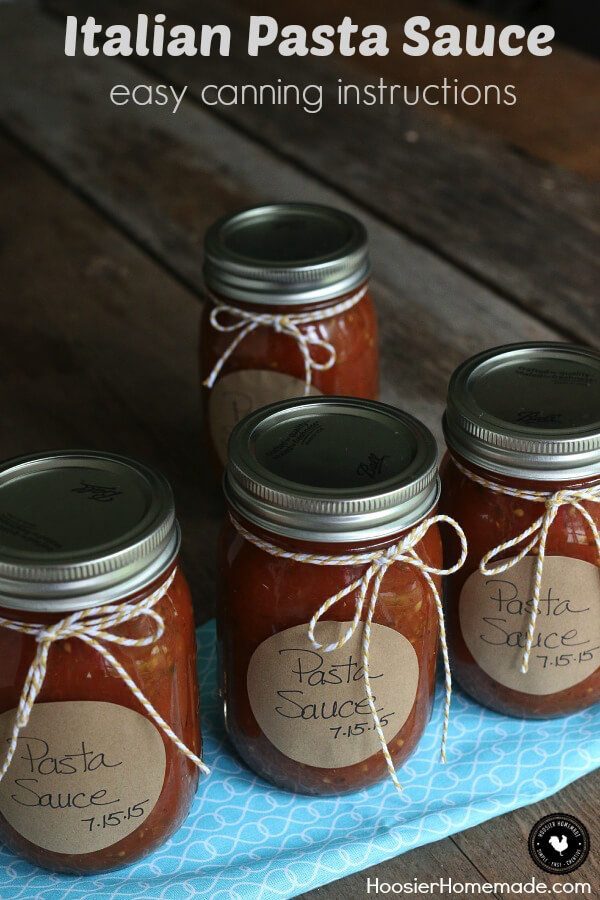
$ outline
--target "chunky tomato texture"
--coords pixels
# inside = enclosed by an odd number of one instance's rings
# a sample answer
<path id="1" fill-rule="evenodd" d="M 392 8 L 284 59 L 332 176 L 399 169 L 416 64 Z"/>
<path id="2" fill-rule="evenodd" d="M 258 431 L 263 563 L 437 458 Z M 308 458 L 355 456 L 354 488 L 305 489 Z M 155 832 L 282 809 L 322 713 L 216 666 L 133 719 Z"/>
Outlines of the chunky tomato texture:
<path id="1" fill-rule="evenodd" d="M 331 344 L 336 354 L 336 363 L 329 369 L 312 371 L 312 386 L 323 394 L 349 396 L 377 400 L 379 388 L 379 362 L 377 321 L 375 307 L 371 296 L 367 293 L 354 307 L 331 318 L 301 327 L 304 332 Z M 305 382 L 305 368 L 303 356 L 296 341 L 289 335 L 278 333 L 272 328 L 258 327 L 239 344 L 222 368 L 219 377 L 244 370 L 264 370 L 293 376 L 301 382 Z M 200 332 L 200 372 L 202 382 L 207 378 L 238 332 L 222 333 L 211 327 L 210 319 L 213 303 L 207 302 L 204 307 Z M 247 311 L 298 314 L 316 309 L 317 305 L 282 308 L 253 306 L 232 302 Z M 214 465 L 220 471 L 221 465 L 208 428 L 207 436 Z M 203 388 L 203 407 L 204 421 L 209 422 L 209 389 Z M 317 346 L 309 348 L 316 362 L 326 362 L 325 351 Z M 349 294 L 324 302 L 323 307 L 329 307 L 348 298 Z M 228 303 L 227 298 L 221 298 L 224 303 Z"/>
<path id="2" fill-rule="evenodd" d="M 524 718 L 552 718 L 582 710 L 600 700 L 600 667 L 583 681 L 567 689 L 546 695 L 536 695 L 514 690 L 497 682 L 479 666 L 466 645 L 459 622 L 459 602 L 462 589 L 469 576 L 477 570 L 484 555 L 497 546 L 521 533 L 543 514 L 543 504 L 501 494 L 474 482 L 459 469 L 447 453 L 441 467 L 442 491 L 439 508 L 441 512 L 454 517 L 465 530 L 470 550 L 464 567 L 447 580 L 445 600 L 449 647 L 453 673 L 462 688 L 478 702 L 501 713 Z M 571 505 L 561 506 L 550 529 L 546 545 L 546 556 L 568 557 L 599 565 L 598 552 L 591 528 L 579 511 Z M 499 484 L 531 491 L 555 491 L 598 484 L 600 479 L 590 479 L 572 484 L 512 479 L 489 473 L 475 466 L 468 466 L 477 474 Z M 444 548 L 447 560 L 456 559 L 457 545 L 453 533 L 444 534 Z M 583 502 L 596 524 L 600 528 L 600 506 L 595 503 Z M 515 553 L 519 548 L 506 551 L 505 557 Z M 461 459 L 462 466 L 469 465 Z"/>
<path id="3" fill-rule="evenodd" d="M 298 793 L 319 795 L 347 793 L 367 787 L 389 776 L 382 751 L 357 764 L 335 768 L 320 768 L 294 761 L 280 752 L 263 733 L 252 711 L 247 688 L 248 665 L 256 648 L 269 637 L 291 627 L 308 623 L 322 602 L 359 577 L 365 570 L 365 566 L 316 566 L 271 556 L 242 538 L 229 520 L 222 531 L 219 560 L 218 631 L 222 691 L 228 734 L 239 755 L 258 774 L 281 788 Z M 420 666 L 415 702 L 406 721 L 388 745 L 395 765 L 400 767 L 413 752 L 430 717 L 434 695 L 439 627 L 435 601 L 421 572 L 411 565 L 396 563 L 389 568 L 383 579 L 373 621 L 393 629 L 406 637 L 414 647 Z M 378 545 L 327 545 L 294 542 L 278 537 L 276 541 L 281 547 L 333 555 L 374 550 Z M 415 549 L 426 563 L 440 568 L 442 558 L 441 539 L 437 527 L 432 527 Z M 323 621 L 351 621 L 355 611 L 355 594 L 350 594 L 333 606 L 323 617 Z M 261 537 L 273 542 L 273 535 L 254 529 Z M 387 546 L 402 537 L 397 535 L 380 546 Z"/>
<path id="4" fill-rule="evenodd" d="M 164 619 L 165 631 L 161 639 L 145 647 L 127 647 L 112 643 L 107 647 L 129 673 L 156 710 L 193 752 L 200 755 L 199 698 L 196 669 L 196 645 L 193 612 L 189 586 L 179 569 L 168 593 L 154 608 Z M 198 769 L 160 732 L 166 752 L 166 770 L 159 801 L 138 828 L 121 840 L 101 850 L 83 854 L 61 854 L 35 846 L 14 830 L 0 813 L 0 838 L 16 853 L 36 864 L 59 872 L 96 873 L 125 866 L 154 851 L 180 826 L 189 811 L 198 783 Z M 146 712 L 114 669 L 91 647 L 82 640 L 57 641 L 50 649 L 46 677 L 36 703 L 91 700 L 118 704 L 148 717 Z M 35 643 L 32 637 L 0 628 L 0 713 L 17 707 L 24 681 L 35 652 Z M 153 632 L 156 627 L 150 618 L 140 617 L 114 628 L 114 633 L 129 638 L 141 638 Z M 17 611 L 1 610 L 2 617 L 52 624 L 62 616 L 43 616 Z M 170 575 L 168 571 L 159 580 L 136 595 L 125 598 L 130 602 L 140 601 L 151 593 Z"/>

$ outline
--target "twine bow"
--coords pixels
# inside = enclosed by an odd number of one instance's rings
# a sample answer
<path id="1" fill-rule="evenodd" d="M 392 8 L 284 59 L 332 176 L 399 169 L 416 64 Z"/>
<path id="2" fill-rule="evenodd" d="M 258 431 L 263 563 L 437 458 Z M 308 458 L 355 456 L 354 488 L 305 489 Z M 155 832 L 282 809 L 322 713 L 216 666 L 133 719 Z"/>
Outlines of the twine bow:
<path id="1" fill-rule="evenodd" d="M 236 335 L 217 361 L 208 377 L 202 383 L 209 388 L 213 387 L 224 365 L 242 341 L 259 327 L 267 327 L 279 334 L 285 334 L 295 341 L 302 355 L 305 369 L 305 384 L 304 395 L 309 396 L 313 371 L 323 371 L 331 369 L 336 363 L 337 356 L 335 348 L 330 342 L 318 337 L 314 329 L 303 330 L 301 326 L 308 325 L 326 320 L 349 310 L 360 302 L 367 292 L 366 285 L 354 295 L 332 306 L 298 314 L 281 314 L 261 313 L 222 303 L 218 298 L 210 297 L 215 304 L 210 314 L 210 324 L 217 331 Z M 311 351 L 315 346 L 320 348 L 326 353 L 326 358 L 322 363 L 316 360 Z M 223 316 L 229 317 L 230 322 L 222 321 Z"/>
<path id="2" fill-rule="evenodd" d="M 161 586 L 145 599 L 136 603 L 96 607 L 77 611 L 71 615 L 51 625 L 22 622 L 0 617 L 0 627 L 35 637 L 37 649 L 23 685 L 7 753 L 0 770 L 0 782 L 7 772 L 16 750 L 19 732 L 27 726 L 33 706 L 45 681 L 49 651 L 52 645 L 58 641 L 77 638 L 93 648 L 113 667 L 154 722 L 185 756 L 189 759 L 205 774 L 209 774 L 210 769 L 180 739 L 160 715 L 127 672 L 103 643 L 109 642 L 128 647 L 140 647 L 152 645 L 161 638 L 165 629 L 163 617 L 153 608 L 167 593 L 175 577 L 176 569 Z M 127 638 L 115 634 L 109 629 L 141 617 L 151 618 L 155 627 L 151 634 L 142 638 Z"/>
<path id="3" fill-rule="evenodd" d="M 342 567 L 356 565 L 368 565 L 366 571 L 352 583 L 324 601 L 310 621 L 308 635 L 314 649 L 330 652 L 343 647 L 354 634 L 360 621 L 365 603 L 369 594 L 369 600 L 362 638 L 362 659 L 367 700 L 390 776 L 396 788 L 402 790 L 380 721 L 372 691 L 369 672 L 369 654 L 372 622 L 382 581 L 389 567 L 396 563 L 403 563 L 414 567 L 422 572 L 434 598 L 438 614 L 441 644 L 445 671 L 445 695 L 440 759 L 445 762 L 452 685 L 442 602 L 432 576 L 453 574 L 463 565 L 467 555 L 467 541 L 462 529 L 454 519 L 444 515 L 437 515 L 425 520 L 398 542 L 384 549 L 355 554 L 325 555 L 287 551 L 252 534 L 232 517 L 233 524 L 242 537 L 271 555 L 313 565 Z M 446 522 L 454 528 L 461 542 L 461 557 L 455 565 L 447 569 L 438 569 L 425 563 L 414 549 L 430 528 L 441 522 Z M 315 629 L 322 616 L 345 596 L 358 590 L 353 620 L 346 632 L 338 642 L 324 646 L 315 639 Z"/>
<path id="4" fill-rule="evenodd" d="M 581 514 L 588 524 L 592 532 L 600 559 L 600 531 L 589 511 L 582 505 L 582 501 L 600 503 L 600 486 L 578 489 L 565 489 L 554 492 L 524 490 L 502 485 L 482 477 L 468 470 L 453 457 L 453 463 L 468 479 L 496 493 L 544 504 L 545 512 L 527 528 L 513 538 L 498 545 L 484 555 L 479 564 L 479 571 L 486 576 L 493 576 L 506 572 L 537 548 L 537 557 L 535 567 L 532 600 L 527 627 L 526 644 L 524 649 L 520 673 L 527 674 L 539 609 L 543 570 L 548 533 L 561 507 L 567 505 L 574 507 Z M 506 550 L 519 546 L 523 541 L 528 541 L 516 554 L 494 565 L 489 564 Z"/>

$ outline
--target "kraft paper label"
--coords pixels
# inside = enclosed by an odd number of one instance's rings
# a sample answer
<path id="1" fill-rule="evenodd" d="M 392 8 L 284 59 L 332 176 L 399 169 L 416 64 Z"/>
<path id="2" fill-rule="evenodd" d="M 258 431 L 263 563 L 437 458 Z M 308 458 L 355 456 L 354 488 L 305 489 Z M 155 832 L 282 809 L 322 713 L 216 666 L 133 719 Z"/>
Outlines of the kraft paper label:
<path id="1" fill-rule="evenodd" d="M 359 763 L 382 749 L 367 700 L 362 661 L 362 627 L 358 629 L 345 646 L 332 652 L 315 651 L 307 636 L 308 623 L 288 629 L 269 638 L 259 646 L 252 656 L 247 673 L 247 685 L 252 710 L 264 734 L 280 751 L 293 760 L 319 768 L 335 768 Z M 419 676 L 419 664 L 414 647 L 404 636 L 385 626 L 373 624 L 370 644 L 369 667 L 371 686 L 386 741 L 390 743 L 408 718 L 415 700 Z M 315 634 L 317 640 L 326 646 L 339 640 L 346 632 L 350 623 L 319 622 Z"/>
<path id="2" fill-rule="evenodd" d="M 209 424 L 212 437 L 220 460 L 225 465 L 227 458 L 227 446 L 230 433 L 237 422 L 254 410 L 277 401 L 304 396 L 305 382 L 287 374 L 265 370 L 243 370 L 228 374 L 218 380 L 210 392 L 209 405 Z M 320 391 L 311 386 L 310 396 L 322 395 Z"/>
<path id="3" fill-rule="evenodd" d="M 528 673 L 520 673 L 533 587 L 535 557 L 528 556 L 506 572 L 495 576 L 484 576 L 477 571 L 468 578 L 461 593 L 459 610 L 461 629 L 468 648 L 479 666 L 496 681 L 509 688 L 534 695 L 549 695 L 577 685 L 594 673 L 600 661 L 600 568 L 588 562 L 559 556 L 547 556 L 544 561 L 540 604 Z"/>
<path id="4" fill-rule="evenodd" d="M 156 727 L 142 715 L 116 704 L 90 701 L 35 703 L 28 725 L 20 733 L 16 752 L 0 787 L 0 811 L 15 830 L 32 843 L 44 849 L 66 854 L 90 853 L 107 847 L 121 840 L 140 826 L 154 807 L 162 791 L 166 761 L 163 741 Z M 14 720 L 15 709 L 0 715 L 0 747 L 7 746 Z"/>

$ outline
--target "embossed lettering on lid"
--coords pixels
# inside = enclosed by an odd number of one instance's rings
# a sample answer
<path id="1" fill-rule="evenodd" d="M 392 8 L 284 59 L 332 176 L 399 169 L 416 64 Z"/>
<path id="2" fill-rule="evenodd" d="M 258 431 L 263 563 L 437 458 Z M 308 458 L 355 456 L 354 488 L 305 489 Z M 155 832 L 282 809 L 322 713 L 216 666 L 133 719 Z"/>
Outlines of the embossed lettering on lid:
<path id="1" fill-rule="evenodd" d="M 0 606 L 54 612 L 83 608 L 121 598 L 140 589 L 160 575 L 175 557 L 179 543 L 179 532 L 175 517 L 173 497 L 169 484 L 158 472 L 127 458 L 108 454 L 73 451 L 37 455 L 9 461 L 0 466 Z"/>
<path id="2" fill-rule="evenodd" d="M 516 344 L 494 348 L 469 359 L 456 370 L 450 382 L 444 426 L 448 445 L 466 459 L 492 471 L 534 479 L 568 480 L 600 474 L 600 354 L 592 350 L 567 344 L 547 342 Z"/>
<path id="3" fill-rule="evenodd" d="M 235 427 L 230 440 L 225 489 L 232 506 L 246 518 L 270 531 L 303 539 L 343 541 L 394 534 L 412 525 L 431 510 L 438 496 L 436 443 L 431 432 L 417 419 L 391 406 L 359 399 L 330 397 L 308 397 L 276 403 L 250 414 Z"/>

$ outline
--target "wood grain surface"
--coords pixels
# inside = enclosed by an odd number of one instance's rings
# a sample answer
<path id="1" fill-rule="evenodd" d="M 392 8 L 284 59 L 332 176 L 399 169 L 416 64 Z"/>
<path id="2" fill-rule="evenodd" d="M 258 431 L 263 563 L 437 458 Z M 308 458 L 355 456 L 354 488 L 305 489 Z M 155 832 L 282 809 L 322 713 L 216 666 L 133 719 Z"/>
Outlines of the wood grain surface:
<path id="1" fill-rule="evenodd" d="M 600 773 L 596 772 L 541 802 L 491 820 L 442 841 L 427 845 L 379 866 L 374 866 L 354 875 L 302 895 L 305 900 L 350 900 L 378 896 L 374 891 L 367 893 L 368 880 L 393 883 L 431 882 L 441 879 L 462 883 L 483 884 L 525 884 L 533 879 L 546 885 L 549 890 L 555 885 L 589 885 L 590 891 L 575 895 L 596 898 L 600 887 L 600 871 L 598 853 L 593 851 L 580 869 L 568 875 L 554 876 L 537 869 L 529 856 L 527 844 L 530 831 L 543 816 L 560 812 L 574 815 L 588 825 L 592 849 L 600 837 L 597 819 L 597 801 L 600 794 Z M 500 888 L 481 895 L 501 900 L 516 900 L 519 895 Z M 479 896 L 474 891 L 452 894 L 447 887 L 445 896 L 452 900 L 465 896 Z M 439 891 L 425 896 L 444 896 Z M 391 892 L 379 896 L 395 896 Z"/>
<path id="2" fill-rule="evenodd" d="M 328 101 L 325 113 L 311 116 L 295 106 L 239 105 L 215 110 L 220 116 L 352 200 L 541 318 L 583 342 L 600 333 L 600 321 L 594 301 L 599 272 L 596 248 L 600 229 L 600 190 L 566 171 L 526 157 L 501 142 L 459 122 L 403 105 L 368 107 L 340 106 L 331 99 L 339 77 L 359 83 L 370 80 L 359 66 L 341 63 L 339 58 L 285 59 L 285 82 L 323 84 Z M 184 21 L 199 27 L 202 22 L 227 22 L 233 30 L 231 59 L 145 58 L 137 80 L 145 81 L 147 71 L 178 85 L 189 85 L 188 94 L 200 100 L 203 86 L 213 83 L 276 83 L 281 76 L 282 57 L 270 52 L 249 59 L 245 49 L 248 15 L 234 0 L 207 0 L 193 9 L 186 0 L 172 0 L 168 11 L 172 21 Z M 113 0 L 51 0 L 50 8 L 62 14 L 72 10 L 131 21 L 128 8 Z M 154 3 L 148 12 L 159 11 L 160 4 Z"/>
<path id="3" fill-rule="evenodd" d="M 0 268 L 3 284 L 1 313 L 2 349 L 0 356 L 0 457 L 63 448 L 104 449 L 132 455 L 162 469 L 173 485 L 184 537 L 184 558 L 200 620 L 207 618 L 213 605 L 214 545 L 222 511 L 220 492 L 203 458 L 195 339 L 199 310 L 194 297 L 80 199 L 68 191 L 27 154 L 6 139 L 0 139 Z"/>
<path id="4" fill-rule="evenodd" d="M 561 45 L 561 33 L 558 29 L 551 56 L 541 58 L 525 53 L 510 58 L 496 52 L 492 57 L 452 56 L 438 57 L 430 53 L 420 57 L 411 57 L 401 52 L 404 22 L 413 15 L 427 16 L 431 22 L 430 37 L 437 25 L 452 24 L 462 29 L 472 23 L 481 29 L 490 22 L 500 29 L 509 22 L 518 21 L 514 3 L 496 4 L 496 8 L 505 7 L 504 20 L 492 18 L 488 13 L 448 0 L 375 0 L 365 4 L 358 0 L 327 0 L 327 21 L 338 23 L 347 14 L 359 25 L 376 22 L 386 25 L 391 53 L 386 57 L 367 57 L 356 55 L 348 59 L 348 72 L 359 70 L 371 81 L 382 76 L 391 83 L 425 85 L 440 82 L 445 76 L 452 83 L 483 85 L 490 84 L 513 84 L 519 102 L 510 108 L 492 103 L 452 104 L 442 110 L 446 121 L 455 120 L 476 126 L 534 158 L 556 164 L 591 178 L 600 178 L 600 119 L 597 114 L 597 95 L 600 90 L 600 67 L 596 60 Z M 311 27 L 325 19 L 323 5 L 305 0 L 285 0 L 285 20 Z M 263 0 L 259 12 L 284 20 L 277 0 Z M 251 0 L 237 0 L 237 5 L 249 15 L 257 12 Z M 537 23 L 547 21 L 541 8 L 533 20 Z M 440 109 L 430 108 L 432 116 L 439 119 Z"/>
<path id="5" fill-rule="evenodd" d="M 382 398 L 414 410 L 441 437 L 440 422 L 449 374 L 462 359 L 481 348 L 512 340 L 555 339 L 562 335 L 376 217 L 191 103 L 176 116 L 151 108 L 124 111 L 98 101 L 115 81 L 132 81 L 129 65 L 108 59 L 66 59 L 57 45 L 60 29 L 53 21 L 33 28 L 30 20 L 19 19 L 14 26 L 14 65 L 19 59 L 36 58 L 45 71 L 43 84 L 29 66 L 20 65 L 8 87 L 2 76 L 5 58 L 0 59 L 0 122 L 52 167 L 68 185 L 75 188 L 153 256 L 202 297 L 201 242 L 204 230 L 215 217 L 235 208 L 273 198 L 301 199 L 338 205 L 358 215 L 369 229 L 374 273 L 374 288 L 382 329 Z"/>

